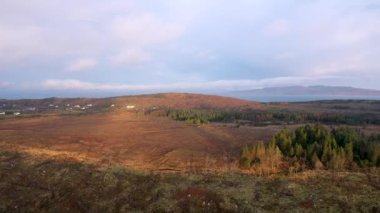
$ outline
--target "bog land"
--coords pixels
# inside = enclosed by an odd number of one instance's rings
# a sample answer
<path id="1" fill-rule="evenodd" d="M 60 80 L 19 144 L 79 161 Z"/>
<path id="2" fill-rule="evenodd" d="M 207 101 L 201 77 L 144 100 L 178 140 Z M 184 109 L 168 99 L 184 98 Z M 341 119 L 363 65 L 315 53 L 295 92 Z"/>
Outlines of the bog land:
<path id="1" fill-rule="evenodd" d="M 325 212 L 380 212 L 380 175 L 377 162 L 380 158 L 378 151 L 380 127 L 380 101 L 335 100 L 295 103 L 262 103 L 217 96 L 186 94 L 156 94 L 150 95 L 95 99 L 63 99 L 55 98 L 36 100 L 0 100 L 0 145 L 0 212 L 190 212 L 312 212 L 316 211 Z M 315 148 L 315 155 L 322 164 L 316 169 L 308 155 L 312 146 L 305 145 L 302 154 L 288 152 L 272 138 L 285 128 L 291 132 L 308 125 L 320 125 L 325 132 L 342 128 L 351 130 L 364 138 L 371 138 L 369 148 L 357 151 L 354 145 L 352 159 L 346 153 L 340 167 L 330 166 L 335 159 L 333 152 L 327 161 L 322 160 L 325 143 L 321 140 L 319 149 Z M 261 143 L 267 146 L 273 141 L 280 151 L 274 170 L 263 172 L 257 169 L 265 161 L 258 157 L 250 159 L 248 165 L 242 163 L 243 147 L 251 147 Z M 331 138 L 332 150 L 339 150 L 339 138 Z M 359 139 L 353 137 L 352 141 L 345 141 L 342 147 L 352 142 L 355 146 Z M 320 140 L 314 138 L 317 147 Z"/>

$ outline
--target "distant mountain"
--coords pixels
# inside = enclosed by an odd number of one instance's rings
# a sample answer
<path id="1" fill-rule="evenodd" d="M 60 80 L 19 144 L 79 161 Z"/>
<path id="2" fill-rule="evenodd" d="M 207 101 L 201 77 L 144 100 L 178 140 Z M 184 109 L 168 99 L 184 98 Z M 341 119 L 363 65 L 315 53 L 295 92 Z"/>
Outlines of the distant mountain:
<path id="1" fill-rule="evenodd" d="M 313 100 L 337 98 L 337 99 L 350 98 L 361 98 L 366 99 L 369 97 L 375 97 L 380 99 L 380 91 L 378 90 L 363 89 L 351 87 L 325 86 L 290 86 L 286 87 L 270 87 L 261 89 L 238 91 L 229 92 L 229 96 L 242 98 L 255 100 L 255 98 L 260 101 L 260 98 L 256 97 L 286 97 L 281 99 L 272 99 L 275 100 L 287 101 L 287 96 L 291 100 L 295 101 L 308 100 Z M 309 97 L 309 99 L 301 99 L 296 97 Z"/>

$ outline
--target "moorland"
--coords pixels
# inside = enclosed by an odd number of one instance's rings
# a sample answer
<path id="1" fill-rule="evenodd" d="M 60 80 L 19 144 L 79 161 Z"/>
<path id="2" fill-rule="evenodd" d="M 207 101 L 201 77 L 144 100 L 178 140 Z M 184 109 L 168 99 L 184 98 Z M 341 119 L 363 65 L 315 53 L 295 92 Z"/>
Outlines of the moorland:
<path id="1" fill-rule="evenodd" d="M 54 98 L 30 100 L 0 100 L 0 212 L 203 212 L 371 212 L 380 211 L 380 123 L 380 101 L 358 100 L 336 100 L 290 103 L 263 103 L 218 96 L 191 94 L 170 93 L 148 95 L 93 99 L 83 98 Z"/>

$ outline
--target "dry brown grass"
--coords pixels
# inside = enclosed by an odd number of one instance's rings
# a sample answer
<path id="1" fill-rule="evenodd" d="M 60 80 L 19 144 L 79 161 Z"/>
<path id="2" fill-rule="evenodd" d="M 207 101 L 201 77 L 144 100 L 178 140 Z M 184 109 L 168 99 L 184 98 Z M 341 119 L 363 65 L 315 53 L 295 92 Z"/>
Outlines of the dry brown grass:
<path id="1" fill-rule="evenodd" d="M 173 121 L 167 118 L 151 116 L 146 116 L 133 112 L 118 110 L 109 113 L 74 116 L 52 116 L 0 121 L 0 145 L 1 149 L 15 150 L 39 156 L 47 155 L 58 159 L 69 157 L 82 161 L 91 162 L 95 164 L 106 165 L 116 164 L 123 165 L 138 169 L 159 170 L 182 170 L 226 171 L 236 169 L 236 163 L 242 144 L 251 144 L 261 140 L 268 141 L 281 126 L 256 127 L 244 127 L 237 128 L 216 124 L 197 127 L 189 125 L 183 122 Z"/>

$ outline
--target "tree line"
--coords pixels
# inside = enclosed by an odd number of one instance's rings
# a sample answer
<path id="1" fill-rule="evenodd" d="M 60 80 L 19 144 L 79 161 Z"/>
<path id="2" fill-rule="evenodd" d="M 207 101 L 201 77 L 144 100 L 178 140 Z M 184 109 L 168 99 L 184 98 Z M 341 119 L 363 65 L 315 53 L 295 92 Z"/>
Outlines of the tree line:
<path id="1" fill-rule="evenodd" d="M 300 111 L 276 110 L 215 110 L 193 109 L 183 110 L 185 109 L 160 109 L 162 110 L 148 111 L 145 113 L 161 116 L 166 116 L 174 120 L 183 121 L 193 124 L 206 124 L 210 122 L 242 122 L 254 125 L 283 124 L 292 124 L 313 123 L 336 124 L 359 125 L 373 124 L 374 125 L 380 125 L 380 115 L 371 113 L 354 114 L 334 113 L 329 112 L 321 113 L 304 112 Z"/>
<path id="2" fill-rule="evenodd" d="M 253 167 L 257 165 L 263 166 L 262 163 L 268 165 L 272 168 L 284 164 L 297 169 L 307 168 L 314 169 L 349 169 L 357 166 L 362 167 L 380 167 L 380 135 L 373 135 L 367 136 L 360 131 L 355 129 L 344 127 L 337 128 L 330 131 L 321 125 L 305 125 L 294 130 L 284 129 L 277 133 L 268 144 L 260 142 L 251 146 L 244 146 L 241 153 L 240 165 L 244 167 Z"/>

